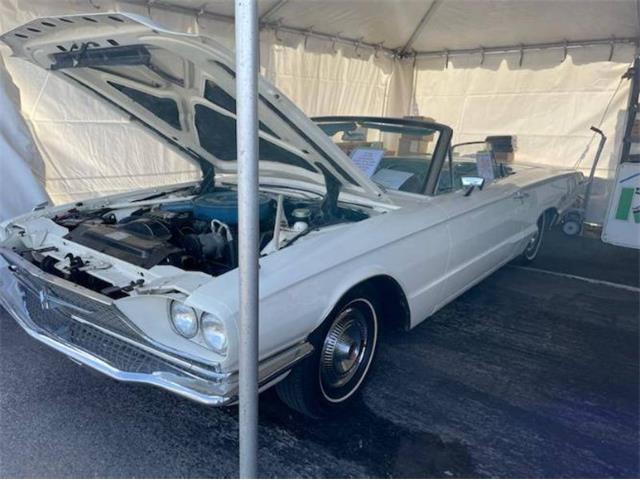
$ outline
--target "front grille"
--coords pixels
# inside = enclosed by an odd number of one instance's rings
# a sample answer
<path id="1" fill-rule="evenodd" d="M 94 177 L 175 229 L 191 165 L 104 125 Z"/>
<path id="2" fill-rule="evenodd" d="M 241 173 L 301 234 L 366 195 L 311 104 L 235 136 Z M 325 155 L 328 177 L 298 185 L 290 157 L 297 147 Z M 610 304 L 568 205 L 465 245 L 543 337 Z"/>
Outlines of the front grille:
<path id="1" fill-rule="evenodd" d="M 25 330 L 37 339 L 83 364 L 123 381 L 149 383 L 209 405 L 222 405 L 234 400 L 237 390 L 237 380 L 234 374 L 220 371 L 218 365 L 199 362 L 167 350 L 152 342 L 134 325 L 129 326 L 129 319 L 119 310 L 111 299 L 43 272 L 34 267 L 14 253 L 0 247 L 0 256 L 8 262 L 15 281 L 8 281 L 0 287 L 0 302 Z"/>
<path id="2" fill-rule="evenodd" d="M 76 323 L 72 323 L 70 327 L 70 339 L 71 343 L 86 351 L 90 352 L 94 355 L 106 361 L 111 365 L 116 368 L 123 371 L 139 373 L 149 373 L 169 370 L 169 365 L 150 354 L 128 343 L 114 337 L 107 335 L 103 332 L 89 325 Z"/>
<path id="3" fill-rule="evenodd" d="M 145 342 L 110 300 L 92 297 L 64 287 L 30 272 L 24 268 L 16 266 L 13 271 L 23 296 L 23 300 L 31 321 L 44 331 L 101 359 L 118 370 L 137 373 L 151 373 L 159 371 L 169 371 L 185 373 L 158 357 L 121 339 L 107 333 L 91 325 L 92 324 L 140 342 Z M 74 320 L 74 316 L 86 322 Z"/>
<path id="4" fill-rule="evenodd" d="M 23 291 L 29 291 L 38 296 L 38 300 L 42 309 L 45 304 L 52 305 L 57 309 L 64 311 L 69 315 L 77 315 L 100 326 L 131 338 L 139 339 L 140 335 L 127 321 L 110 299 L 99 300 L 61 286 L 30 273 L 25 269 L 18 267 L 13 271 L 21 286 Z"/>
<path id="5" fill-rule="evenodd" d="M 27 288 L 22 288 L 26 308 L 32 321 L 39 327 L 55 337 L 75 346 L 103 360 L 118 370 L 136 373 L 173 372 L 184 375 L 183 371 L 179 370 L 161 359 L 127 342 L 106 333 L 88 324 L 79 322 L 66 315 L 63 309 L 43 309 L 40 298 L 35 292 Z"/>

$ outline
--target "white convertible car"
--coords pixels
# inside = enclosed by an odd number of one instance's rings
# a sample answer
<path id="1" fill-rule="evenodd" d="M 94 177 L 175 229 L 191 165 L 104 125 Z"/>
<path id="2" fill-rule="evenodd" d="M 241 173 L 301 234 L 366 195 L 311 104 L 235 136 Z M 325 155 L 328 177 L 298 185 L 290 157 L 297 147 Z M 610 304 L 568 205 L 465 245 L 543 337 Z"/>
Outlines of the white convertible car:
<path id="1" fill-rule="evenodd" d="M 208 405 L 227 405 L 237 400 L 238 360 L 238 309 L 235 78 L 232 54 L 209 38 L 166 31 L 142 18 L 120 13 L 41 18 L 2 36 L 15 55 L 51 71 L 129 115 L 165 143 L 202 168 L 201 181 L 105 197 L 57 207 L 42 207 L 0 225 L 1 304 L 31 336 L 80 363 L 119 380 L 152 384 Z M 382 325 L 411 329 L 497 269 L 516 258 L 531 262 L 538 252 L 545 228 L 573 203 L 582 178 L 579 173 L 512 164 L 497 164 L 484 142 L 451 146 L 452 129 L 440 124 L 414 120 L 364 117 L 328 117 L 310 120 L 273 86 L 261 80 L 259 89 L 260 207 L 260 385 L 263 390 L 275 385 L 285 404 L 314 417 L 345 405 L 359 391 L 374 359 Z"/>

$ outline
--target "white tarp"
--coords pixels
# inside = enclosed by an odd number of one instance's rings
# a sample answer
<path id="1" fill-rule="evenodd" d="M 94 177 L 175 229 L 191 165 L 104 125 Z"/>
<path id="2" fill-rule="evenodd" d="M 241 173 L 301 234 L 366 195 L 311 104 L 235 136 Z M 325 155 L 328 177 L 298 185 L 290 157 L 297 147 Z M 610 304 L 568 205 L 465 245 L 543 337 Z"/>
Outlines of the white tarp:
<path id="1" fill-rule="evenodd" d="M 387 48 L 400 48 L 405 45 L 425 14 L 430 11 L 428 22 L 416 38 L 413 48 L 417 51 L 430 51 L 464 49 L 482 46 L 486 47 L 607 38 L 637 37 L 640 32 L 638 20 L 638 4 L 635 0 L 258 0 L 261 22 L 272 24 L 279 22 L 284 26 L 358 39 L 371 44 L 383 42 Z M 204 6 L 204 11 L 231 18 L 233 14 L 233 2 L 229 0 L 156 0 L 151 2 L 151 8 L 147 10 L 148 0 L 129 0 L 121 3 L 143 5 L 140 11 L 154 15 L 166 4 L 199 10 Z"/>
<path id="2" fill-rule="evenodd" d="M 8 74 L 0 57 L 0 110 L 2 117 L 0 124 L 0 155 L 3 165 L 0 171 L 0 221 L 16 216 L 29 210 L 36 204 L 46 201 L 47 197 L 41 184 L 36 177 L 37 172 L 42 174 L 42 160 L 25 123 L 17 108 L 20 104 L 19 93 Z"/>
<path id="3" fill-rule="evenodd" d="M 433 5 L 432 14 L 411 47 L 420 51 L 488 47 L 514 44 L 636 36 L 638 29 L 636 0 L 607 1 L 603 0 L 443 0 L 438 2 L 419 0 L 318 1 L 294 0 L 259 0 L 263 21 L 271 25 L 261 33 L 261 72 L 310 115 L 353 114 L 400 116 L 417 112 L 453 126 L 457 139 L 480 139 L 489 134 L 514 134 L 518 136 L 518 158 L 565 167 L 589 167 L 595 144 L 587 127 L 600 124 L 609 138 L 598 177 L 608 179 L 616 165 L 629 81 L 619 81 L 635 53 L 632 46 L 616 46 L 611 62 L 608 46 L 570 48 L 566 60 L 562 49 L 525 52 L 521 67 L 518 53 L 486 55 L 482 66 L 478 55 L 452 56 L 446 68 L 444 57 L 399 60 L 381 52 L 376 55 L 366 45 L 385 41 L 384 47 L 403 48 L 426 13 Z M 192 167 L 119 114 L 55 77 L 16 59 L 6 59 L 7 67 L 20 91 L 22 112 L 37 141 L 45 165 L 31 165 L 55 203 L 193 178 L 196 173 Z M 63 2 L 4 0 L 0 4 L 0 31 L 5 31 L 39 16 L 114 10 L 124 10 L 146 15 L 172 29 L 210 35 L 233 47 L 232 0 L 209 0 L 202 10 L 222 16 L 198 15 L 204 0 L 177 0 L 171 3 L 195 9 L 192 14 L 166 10 L 164 1 L 69 1 Z M 366 46 L 355 47 L 313 37 L 312 31 L 358 39 Z M 604 205 L 608 182 L 598 182 L 595 205 Z M 309 38 L 273 27 L 277 24 L 309 30 Z M 602 208 L 593 210 L 592 218 L 602 218 Z"/>
<path id="4" fill-rule="evenodd" d="M 6 58 L 7 66 L 20 90 L 23 115 L 33 131 L 44 159 L 45 168 L 37 170 L 55 204 L 94 196 L 192 179 L 197 173 L 193 166 L 162 145 L 120 113 L 98 101 L 54 75 L 43 71 L 19 59 Z M 262 73 L 279 87 L 310 115 L 358 113 L 374 115 L 402 115 L 405 111 L 395 111 L 393 105 L 407 104 L 407 100 L 393 103 L 396 89 L 402 96 L 404 81 L 396 86 L 396 78 L 406 77 L 410 83 L 410 71 L 387 56 L 360 56 L 353 49 L 341 48 L 337 53 L 326 43 L 310 41 L 306 45 L 297 38 L 283 34 L 276 39 L 274 32 L 264 32 L 262 40 Z M 87 12 L 87 4 L 29 2 L 29 9 L 23 9 L 23 2 L 12 4 L 0 3 L 0 30 L 5 31 L 40 16 Z M 173 29 L 212 35 L 232 47 L 232 25 L 216 22 L 196 21 L 193 17 L 153 10 L 153 19 Z M 146 8 L 137 8 L 127 5 L 127 11 L 146 14 Z M 118 4 L 106 5 L 102 1 L 103 9 L 117 10 Z M 397 71 L 405 72 L 394 76 Z"/>
<path id="5" fill-rule="evenodd" d="M 610 48 L 606 46 L 593 46 L 570 50 L 565 59 L 563 49 L 526 52 L 520 67 L 520 53 L 504 55 L 486 55 L 482 66 L 479 55 L 468 55 L 451 58 L 447 67 L 441 58 L 422 59 L 416 64 L 415 112 L 432 117 L 454 128 L 454 142 L 481 140 L 490 135 L 515 135 L 517 139 L 516 161 L 548 165 L 565 168 L 580 168 L 586 175 L 591 167 L 599 139 L 589 128 L 593 125 L 601 128 L 609 138 L 601 157 L 594 184 L 589 220 L 601 221 L 604 216 L 620 152 L 626 121 L 625 113 L 628 99 L 630 81 L 621 79 L 634 60 L 635 48 L 631 46 L 617 46 L 613 58 L 609 61 Z"/>

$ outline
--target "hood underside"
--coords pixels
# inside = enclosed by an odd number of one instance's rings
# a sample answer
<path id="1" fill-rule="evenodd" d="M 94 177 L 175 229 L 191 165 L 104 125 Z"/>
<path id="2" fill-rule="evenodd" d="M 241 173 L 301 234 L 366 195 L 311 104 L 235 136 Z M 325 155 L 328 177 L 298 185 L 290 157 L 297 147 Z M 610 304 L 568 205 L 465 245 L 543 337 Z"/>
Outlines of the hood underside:
<path id="1" fill-rule="evenodd" d="M 11 47 L 14 54 L 80 84 L 95 96 L 118 107 L 139 121 L 160 138 L 203 166 L 212 165 L 216 173 L 237 174 L 235 67 L 232 52 L 209 38 L 190 34 L 170 32 L 142 17 L 121 13 L 103 13 L 38 19 L 3 35 L 0 39 Z M 341 184 L 341 190 L 379 202 L 387 199 L 384 193 L 352 164 L 351 160 L 307 117 L 289 100 L 273 86 L 261 78 L 259 84 L 259 132 L 260 174 L 325 185 L 327 176 Z"/>

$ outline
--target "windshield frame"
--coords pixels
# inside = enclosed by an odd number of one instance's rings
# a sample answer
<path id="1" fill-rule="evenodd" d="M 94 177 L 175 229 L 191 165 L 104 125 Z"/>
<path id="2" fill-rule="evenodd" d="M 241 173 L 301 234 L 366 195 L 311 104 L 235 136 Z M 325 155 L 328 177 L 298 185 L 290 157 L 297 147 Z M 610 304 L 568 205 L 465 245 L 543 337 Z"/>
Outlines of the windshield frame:
<path id="1" fill-rule="evenodd" d="M 443 124 L 415 119 L 388 117 L 364 116 L 317 116 L 310 119 L 322 130 L 321 124 L 356 122 L 357 123 L 378 123 L 383 125 L 387 125 L 405 127 L 411 127 L 430 130 L 438 132 L 438 138 L 427 173 L 423 188 L 416 195 L 434 196 L 436 191 L 437 185 L 441 170 L 449 150 L 453 131 L 449 126 Z"/>

